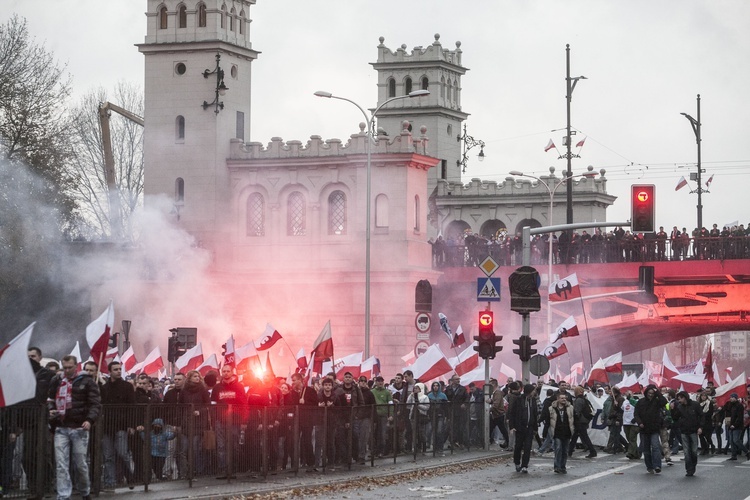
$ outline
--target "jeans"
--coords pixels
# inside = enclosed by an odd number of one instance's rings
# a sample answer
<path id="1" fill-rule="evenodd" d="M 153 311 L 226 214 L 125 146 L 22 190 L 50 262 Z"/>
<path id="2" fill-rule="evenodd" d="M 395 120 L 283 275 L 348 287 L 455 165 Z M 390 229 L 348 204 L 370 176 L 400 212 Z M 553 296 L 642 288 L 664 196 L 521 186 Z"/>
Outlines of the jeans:
<path id="1" fill-rule="evenodd" d="M 629 459 L 630 458 L 640 459 L 641 455 L 640 449 L 638 445 L 638 441 L 639 429 L 637 425 L 626 425 L 625 428 L 627 436 L 628 444 L 628 448 L 626 453 Z"/>
<path id="2" fill-rule="evenodd" d="M 55 430 L 54 442 L 56 461 L 56 483 L 58 500 L 65 500 L 70 498 L 72 491 L 72 483 L 70 475 L 70 466 L 72 462 L 77 475 L 75 483 L 81 496 L 88 496 L 90 492 L 89 472 L 87 459 L 89 432 L 81 428 L 70 428 L 60 427 Z"/>
<path id="3" fill-rule="evenodd" d="M 534 429 L 530 428 L 523 429 L 519 427 L 516 431 L 516 440 L 514 448 L 514 462 L 516 466 L 520 465 L 522 467 L 528 467 L 530 458 L 530 452 L 532 445 L 534 433 L 535 435 Z"/>
<path id="4" fill-rule="evenodd" d="M 231 415 L 216 420 L 215 427 L 217 447 L 217 454 L 219 474 L 224 475 L 230 473 L 227 466 L 227 457 L 228 449 L 233 450 L 239 442 L 239 428 L 231 422 L 227 422 L 232 419 Z M 232 473 L 236 467 L 233 467 Z"/>
<path id="5" fill-rule="evenodd" d="M 743 428 L 737 429 L 731 429 L 729 430 L 731 442 L 731 449 L 732 457 L 736 458 L 737 454 L 746 453 L 748 452 L 747 448 L 743 444 L 742 440 Z"/>
<path id="6" fill-rule="evenodd" d="M 641 433 L 641 441 L 645 464 L 648 470 L 657 469 L 655 468 L 661 469 L 661 457 L 662 455 L 661 436 L 659 432 L 649 434 Z"/>
<path id="7" fill-rule="evenodd" d="M 378 415 L 376 419 L 375 449 L 376 455 L 384 455 L 388 453 L 387 447 L 389 426 L 388 425 L 388 415 Z"/>
<path id="8" fill-rule="evenodd" d="M 545 438 L 542 444 L 538 449 L 537 452 L 539 453 L 543 453 L 550 449 L 554 449 L 554 440 L 548 432 L 546 435 L 545 433 Z"/>
<path id="9" fill-rule="evenodd" d="M 681 436 L 684 456 L 685 468 L 687 473 L 691 474 L 695 473 L 697 463 L 698 443 L 698 437 L 697 433 L 682 433 Z"/>
<path id="10" fill-rule="evenodd" d="M 554 438 L 554 468 L 558 470 L 565 471 L 567 462 L 570 439 L 566 438 Z"/>
<path id="11" fill-rule="evenodd" d="M 104 487 L 108 489 L 114 487 L 118 481 L 116 474 L 116 462 L 118 461 L 122 464 L 128 484 L 133 481 L 133 467 L 132 458 L 128 446 L 128 434 L 126 430 L 119 430 L 113 435 L 105 434 L 102 439 L 102 451 L 104 462 Z"/>
<path id="12" fill-rule="evenodd" d="M 357 433 L 358 447 L 358 457 L 359 461 L 364 461 L 366 458 L 366 452 L 370 444 L 371 418 L 364 418 L 362 419 L 355 420 L 355 425 L 354 427 Z"/>

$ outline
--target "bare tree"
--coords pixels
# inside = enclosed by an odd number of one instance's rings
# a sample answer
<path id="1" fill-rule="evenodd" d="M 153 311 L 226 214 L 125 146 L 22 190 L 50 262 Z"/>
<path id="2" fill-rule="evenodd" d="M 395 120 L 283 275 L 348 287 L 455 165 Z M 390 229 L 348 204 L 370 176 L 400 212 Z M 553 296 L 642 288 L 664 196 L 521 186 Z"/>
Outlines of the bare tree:
<path id="1" fill-rule="evenodd" d="M 73 155 L 68 165 L 69 171 L 74 180 L 73 195 L 77 201 L 80 232 L 88 238 L 105 237 L 111 234 L 107 180 L 106 182 L 101 129 L 98 116 L 99 103 L 109 101 L 138 115 L 143 116 L 143 94 L 141 89 L 131 83 L 119 82 L 111 95 L 101 88 L 89 92 L 81 100 L 77 107 L 71 110 Z M 110 122 L 113 154 L 115 161 L 115 176 L 119 194 L 120 210 L 126 239 L 135 240 L 128 218 L 142 204 L 143 186 L 143 127 L 113 112 Z"/>

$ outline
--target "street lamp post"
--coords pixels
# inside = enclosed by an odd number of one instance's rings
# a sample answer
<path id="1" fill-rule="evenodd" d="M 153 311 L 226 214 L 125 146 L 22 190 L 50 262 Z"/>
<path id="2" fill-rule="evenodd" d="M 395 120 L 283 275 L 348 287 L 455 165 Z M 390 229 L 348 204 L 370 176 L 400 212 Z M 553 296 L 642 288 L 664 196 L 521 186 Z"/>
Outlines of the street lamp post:
<path id="1" fill-rule="evenodd" d="M 350 103 L 357 107 L 364 117 L 367 127 L 367 135 L 368 135 L 366 152 L 367 156 L 366 163 L 366 237 L 365 274 L 365 324 L 364 355 L 365 359 L 370 357 L 370 322 L 371 256 L 371 151 L 374 138 L 373 130 L 375 117 L 380 109 L 390 102 L 402 99 L 426 96 L 430 94 L 429 90 L 423 89 L 413 91 L 408 94 L 391 98 L 386 100 L 374 109 L 369 116 L 361 106 L 352 100 L 343 97 L 337 96 L 325 91 L 317 91 L 313 94 L 318 97 L 328 98 L 342 100 Z"/>
<path id="2" fill-rule="evenodd" d="M 571 132 L 571 104 L 573 92 L 579 80 L 588 78 L 584 76 L 570 77 L 570 46 L 566 43 L 566 115 L 567 119 L 566 130 L 566 147 L 567 169 L 566 176 L 572 177 L 572 158 L 578 155 L 573 155 L 571 151 L 572 143 L 572 135 L 576 132 Z M 566 224 L 573 224 L 572 188 L 572 183 L 567 186 L 567 201 Z"/>
<path id="3" fill-rule="evenodd" d="M 700 110 L 700 93 L 697 96 L 697 119 L 685 113 L 680 113 L 686 117 L 691 124 L 696 138 L 697 148 L 697 176 L 696 180 L 698 185 L 696 191 L 698 196 L 697 213 L 697 230 L 700 232 L 703 226 L 702 221 L 702 194 L 703 190 L 701 180 L 702 169 L 701 160 L 701 133 Z"/>
<path id="4" fill-rule="evenodd" d="M 557 189 L 566 181 L 570 180 L 577 177 L 583 177 L 589 174 L 570 174 L 560 180 L 552 187 L 546 182 L 542 178 L 526 174 L 516 170 L 508 172 L 514 176 L 531 178 L 536 180 L 542 184 L 547 190 L 550 196 L 548 220 L 548 225 L 552 227 L 552 215 L 554 200 L 554 195 Z M 553 241 L 552 234 L 548 234 L 548 240 L 549 244 L 548 253 L 548 286 L 551 284 L 552 280 Z M 552 321 L 551 308 L 548 303 L 547 312 L 547 334 L 551 333 L 552 327 Z M 550 175 L 554 177 L 554 167 L 550 167 Z M 572 183 L 568 183 L 568 189 L 572 188 Z"/>

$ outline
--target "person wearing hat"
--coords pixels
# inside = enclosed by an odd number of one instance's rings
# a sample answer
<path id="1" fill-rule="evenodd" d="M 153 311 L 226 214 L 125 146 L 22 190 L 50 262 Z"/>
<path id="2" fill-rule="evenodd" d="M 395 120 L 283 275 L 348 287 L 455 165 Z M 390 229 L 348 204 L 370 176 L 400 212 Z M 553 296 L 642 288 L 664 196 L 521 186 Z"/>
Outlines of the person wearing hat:
<path id="1" fill-rule="evenodd" d="M 739 401 L 739 397 L 737 393 L 731 393 L 729 401 L 724 406 L 725 417 L 728 421 L 727 427 L 729 431 L 729 438 L 731 445 L 731 458 L 728 460 L 737 460 L 738 453 L 743 453 L 750 461 L 750 452 L 744 445 L 742 441 L 742 436 L 744 428 L 744 405 Z"/>
<path id="2" fill-rule="evenodd" d="M 644 391 L 645 396 L 636 403 L 635 410 L 635 419 L 640 429 L 643 455 L 648 474 L 661 473 L 661 464 L 662 452 L 660 431 L 664 420 L 663 411 L 667 403 L 666 399 L 660 394 L 655 385 L 649 384 Z"/>
<path id="3" fill-rule="evenodd" d="M 538 408 L 536 398 L 536 387 L 531 384 L 526 384 L 522 395 L 512 399 L 508 411 L 508 425 L 510 430 L 515 432 L 514 461 L 516 468 L 516 472 L 528 473 L 528 468 L 533 438 L 537 431 L 538 425 Z"/>
<path id="4" fill-rule="evenodd" d="M 701 424 L 703 417 L 702 409 L 699 403 L 690 399 L 689 394 L 685 391 L 680 391 L 676 397 L 676 402 L 672 401 L 669 406 L 670 410 L 675 426 L 680 432 L 683 448 L 686 476 L 690 477 L 695 474 L 697 462 L 698 444 L 699 437 L 702 433 Z"/>

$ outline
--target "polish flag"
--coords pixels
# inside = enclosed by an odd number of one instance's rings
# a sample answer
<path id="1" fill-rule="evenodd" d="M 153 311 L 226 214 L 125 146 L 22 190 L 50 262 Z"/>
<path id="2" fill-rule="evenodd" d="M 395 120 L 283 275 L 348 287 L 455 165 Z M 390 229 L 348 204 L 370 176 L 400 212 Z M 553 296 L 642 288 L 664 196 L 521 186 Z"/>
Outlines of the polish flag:
<path id="1" fill-rule="evenodd" d="M 543 355 L 549 360 L 553 359 L 562 355 L 568 353 L 568 349 L 564 342 L 562 338 L 551 344 L 544 348 Z"/>
<path id="2" fill-rule="evenodd" d="M 452 347 L 459 347 L 467 342 L 461 325 L 458 325 L 452 340 Z"/>
<path id="3" fill-rule="evenodd" d="M 186 373 L 197 368 L 202 365 L 204 361 L 204 357 L 202 349 L 202 344 L 199 343 L 187 351 L 175 361 L 175 368 L 180 372 Z"/>
<path id="4" fill-rule="evenodd" d="M 665 348 L 663 355 L 662 367 L 661 376 L 665 379 L 669 379 L 679 375 L 679 372 L 675 366 L 670 359 Z"/>
<path id="5" fill-rule="evenodd" d="M 555 148 L 556 147 L 552 139 L 549 139 L 549 141 L 546 146 L 545 145 L 544 151 L 547 152 L 551 149 Z"/>
<path id="6" fill-rule="evenodd" d="M 478 388 L 483 388 L 485 383 L 485 373 L 484 366 L 478 366 L 478 367 L 460 376 L 460 384 L 465 387 L 468 387 L 469 384 L 473 382 Z"/>
<path id="7" fill-rule="evenodd" d="M 572 371 L 571 371 L 569 375 L 565 376 L 558 380 L 559 381 L 563 381 L 572 386 L 574 386 L 578 385 L 577 382 L 577 374 L 574 370 Z"/>
<path id="8" fill-rule="evenodd" d="M 308 362 L 304 350 L 304 348 L 300 348 L 300 349 L 296 356 L 297 368 L 297 373 L 304 373 L 308 366 Z"/>
<path id="9" fill-rule="evenodd" d="M 271 348 L 277 341 L 282 339 L 280 333 L 269 324 L 267 324 L 264 331 L 262 337 L 255 342 L 256 348 L 259 351 L 263 351 Z"/>
<path id="10" fill-rule="evenodd" d="M 587 380 L 589 385 L 592 385 L 593 382 L 600 382 L 605 384 L 608 383 L 608 378 L 603 358 L 602 360 L 601 358 L 592 366 L 591 371 L 589 375 Z"/>
<path id="11" fill-rule="evenodd" d="M 164 368 L 164 364 L 160 350 L 158 346 L 151 351 L 145 359 L 142 366 L 141 372 L 149 375 L 153 375 L 163 368 Z"/>
<path id="12" fill-rule="evenodd" d="M 90 354 L 99 367 L 100 373 L 108 373 L 107 366 L 105 360 L 114 323 L 114 309 L 113 302 L 111 299 L 109 305 L 100 316 L 89 324 L 86 328 L 86 339 L 90 350 Z"/>
<path id="13" fill-rule="evenodd" d="M 264 379 L 267 381 L 271 381 L 275 380 L 276 377 L 270 361 L 270 353 L 267 353 L 267 356 L 264 370 L 263 371 Z"/>
<path id="14" fill-rule="evenodd" d="M 585 143 L 586 137 L 585 137 L 581 140 L 577 142 L 576 147 L 583 147 L 584 143 Z"/>
<path id="15" fill-rule="evenodd" d="M 107 367 L 109 363 L 113 361 L 119 361 L 119 354 L 117 346 L 112 348 L 108 349 L 104 358 L 104 363 Z"/>
<path id="16" fill-rule="evenodd" d="M 681 176 L 675 188 L 675 191 L 677 191 L 686 186 L 688 183 L 684 176 Z"/>
<path id="17" fill-rule="evenodd" d="M 217 358 L 216 354 L 212 354 L 211 356 L 198 367 L 195 369 L 204 377 L 209 371 L 214 370 L 218 371 L 219 367 Z"/>
<path id="18" fill-rule="evenodd" d="M 369 380 L 376 376 L 380 375 L 380 363 L 379 359 L 374 356 L 372 356 L 367 359 L 363 361 L 360 367 L 360 377 L 364 376 Z"/>
<path id="19" fill-rule="evenodd" d="M 456 357 L 451 357 L 449 361 L 455 372 L 460 376 L 478 367 L 480 364 L 478 352 L 473 349 L 478 344 L 476 341 L 471 344 Z"/>
<path id="20" fill-rule="evenodd" d="M 609 373 L 622 373 L 622 353 L 621 351 L 604 359 L 605 370 Z"/>
<path id="21" fill-rule="evenodd" d="M 414 378 L 422 382 L 426 383 L 443 375 L 453 370 L 449 362 L 444 355 L 437 344 L 433 344 L 419 357 L 416 360 L 410 368 L 414 375 Z"/>
<path id="22" fill-rule="evenodd" d="M 33 398 L 36 393 L 36 377 L 29 362 L 27 353 L 35 323 L 34 322 L 6 345 L 0 349 L 0 409 Z"/>
<path id="23" fill-rule="evenodd" d="M 549 301 L 557 302 L 570 300 L 581 297 L 580 288 L 576 273 L 573 274 L 562 279 L 554 282 L 549 285 Z"/>
<path id="24" fill-rule="evenodd" d="M 327 359 L 333 358 L 334 354 L 334 348 L 333 344 L 330 319 L 326 324 L 313 345 L 312 352 L 314 355 L 314 369 L 319 373 L 321 373 L 322 366 L 322 362 Z"/>
<path id="25" fill-rule="evenodd" d="M 335 371 L 337 380 L 343 380 L 344 374 L 346 372 L 350 372 L 355 379 L 360 376 L 363 354 L 363 352 L 359 352 L 337 359 L 333 364 L 331 371 Z"/>
<path id="26" fill-rule="evenodd" d="M 721 381 L 719 372 L 718 367 L 715 360 L 714 362 L 713 360 L 711 373 L 714 384 L 714 386 L 718 386 L 721 385 Z M 707 380 L 711 381 L 711 378 Z"/>
<path id="27" fill-rule="evenodd" d="M 408 367 L 412 365 L 416 359 L 416 355 L 414 351 L 415 350 L 410 350 L 407 354 L 401 357 L 402 361 L 406 364 L 404 365 Z"/>
<path id="28" fill-rule="evenodd" d="M 137 359 L 136 359 L 132 345 L 122 354 L 121 361 L 123 369 L 123 376 L 131 372 L 133 368 L 137 363 Z"/>
<path id="29" fill-rule="evenodd" d="M 82 370 L 83 362 L 81 355 L 79 341 L 76 341 L 75 345 L 73 349 L 70 354 L 76 358 L 78 362 L 77 367 L 77 372 L 80 372 Z"/>
<path id="30" fill-rule="evenodd" d="M 623 392 L 630 390 L 634 393 L 637 393 L 641 391 L 640 383 L 634 372 L 626 375 L 621 382 L 614 386 L 618 388 Z"/>
<path id="31" fill-rule="evenodd" d="M 714 176 L 714 174 L 712 174 L 706 182 L 706 187 L 709 188 L 711 183 L 712 183 Z"/>
<path id="32" fill-rule="evenodd" d="M 263 370 L 260 359 L 253 341 L 252 341 L 238 348 L 234 352 L 234 358 L 236 370 L 239 372 L 253 371 L 254 372 Z"/>
<path id="33" fill-rule="evenodd" d="M 574 363 L 571 367 L 571 372 L 575 371 L 576 374 L 583 374 L 584 368 L 583 362 L 581 360 L 580 362 Z"/>
<path id="34" fill-rule="evenodd" d="M 567 337 L 579 336 L 579 330 L 576 323 L 574 316 L 569 316 L 563 323 L 559 325 L 555 331 L 550 333 L 550 344 L 554 344 L 560 340 Z"/>
<path id="35" fill-rule="evenodd" d="M 690 393 L 698 392 L 703 386 L 705 379 L 705 375 L 703 374 L 684 373 L 676 376 L 671 379 L 668 384 L 671 388 L 684 390 Z"/>
<path id="36" fill-rule="evenodd" d="M 721 407 L 728 402 L 732 393 L 737 393 L 739 398 L 745 398 L 747 395 L 747 389 L 746 372 L 743 371 L 738 377 L 730 381 L 726 384 L 716 389 L 715 399 L 717 406 Z"/>
<path id="37" fill-rule="evenodd" d="M 654 375 L 658 376 L 662 373 L 663 365 L 653 361 L 645 360 L 643 361 L 644 367 L 644 371 L 647 371 L 649 375 L 653 377 Z"/>
<path id="38" fill-rule="evenodd" d="M 642 388 L 645 387 L 651 383 L 649 371 L 644 370 L 640 376 L 638 378 L 638 382 L 640 386 L 639 390 L 633 392 L 638 392 L 642 391 Z"/>
<path id="39" fill-rule="evenodd" d="M 729 366 L 725 369 L 725 379 L 726 383 L 730 383 L 732 380 L 731 376 L 732 370 L 732 368 L 733 367 Z"/>
<path id="40" fill-rule="evenodd" d="M 511 378 L 516 381 L 516 371 L 504 363 L 501 363 L 500 372 L 506 376 L 507 378 Z"/>
<path id="41" fill-rule="evenodd" d="M 236 367 L 235 345 L 235 341 L 233 335 L 232 334 L 222 346 L 225 350 L 224 359 L 224 364 L 229 366 Z"/>

